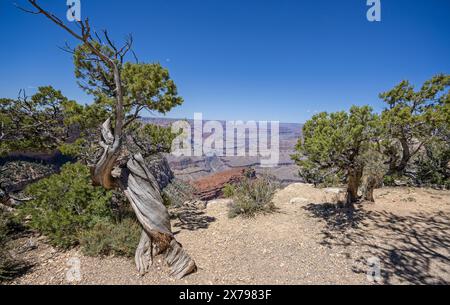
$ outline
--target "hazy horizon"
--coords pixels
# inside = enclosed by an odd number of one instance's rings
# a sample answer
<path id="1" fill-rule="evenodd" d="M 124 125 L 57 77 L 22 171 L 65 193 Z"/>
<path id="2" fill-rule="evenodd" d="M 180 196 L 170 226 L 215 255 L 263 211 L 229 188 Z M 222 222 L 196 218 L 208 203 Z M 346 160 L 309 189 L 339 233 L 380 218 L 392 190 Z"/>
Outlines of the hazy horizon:
<path id="1" fill-rule="evenodd" d="M 195 112 L 202 112 L 205 118 L 225 120 L 273 120 L 283 122 L 305 122 L 316 112 L 348 110 L 351 105 L 370 104 L 378 113 L 384 106 L 378 95 L 406 79 L 419 86 L 436 74 L 450 72 L 450 40 L 446 39 L 450 25 L 450 0 L 435 0 L 432 5 L 426 0 L 410 1 L 406 0 L 382 1 L 382 22 L 369 22 L 366 17 L 368 8 L 366 0 L 333 1 L 329 0 L 303 1 L 284 0 L 258 1 L 219 0 L 215 1 L 155 0 L 151 1 L 133 0 L 125 2 L 114 1 L 82 0 L 82 18 L 89 17 L 94 30 L 107 29 L 117 45 L 129 33 L 134 34 L 134 49 L 141 62 L 159 62 L 169 70 L 185 102 L 166 116 L 178 118 L 192 117 Z M 0 4 L 0 26 L 4 29 L 2 38 L 5 47 L 0 50 L 2 60 L 2 72 L 0 76 L 0 91 L 3 97 L 15 98 L 20 89 L 27 89 L 31 95 L 38 86 L 52 85 L 70 98 L 82 103 L 89 103 L 93 100 L 76 85 L 72 56 L 57 48 L 68 42 L 73 46 L 77 43 L 65 32 L 42 17 L 24 13 L 14 6 L 14 2 L 26 6 L 25 0 L 2 0 Z M 63 19 L 66 14 L 65 1 L 41 0 L 43 4 Z"/>

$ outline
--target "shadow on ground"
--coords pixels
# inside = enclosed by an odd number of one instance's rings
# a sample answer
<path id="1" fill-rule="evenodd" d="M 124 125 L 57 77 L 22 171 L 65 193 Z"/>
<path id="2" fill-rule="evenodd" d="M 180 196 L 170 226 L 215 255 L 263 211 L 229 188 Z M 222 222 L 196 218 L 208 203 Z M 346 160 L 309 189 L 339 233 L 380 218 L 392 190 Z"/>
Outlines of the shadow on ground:
<path id="1" fill-rule="evenodd" d="M 211 223 L 217 220 L 213 217 L 207 216 L 204 211 L 193 207 L 185 207 L 175 212 L 174 215 L 177 220 L 174 225 L 174 227 L 184 230 L 194 231 L 202 229 L 207 229 Z"/>
<path id="2" fill-rule="evenodd" d="M 450 217 L 446 213 L 440 212 L 432 214 L 420 213 L 414 213 L 408 216 L 401 216 L 385 211 L 368 211 L 361 207 L 352 210 L 340 208 L 333 204 L 310 204 L 304 208 L 311 216 L 325 221 L 325 227 L 322 231 L 322 244 L 328 247 L 350 247 L 354 246 L 363 247 L 366 252 L 355 261 L 354 272 L 359 273 L 367 273 L 367 260 L 371 257 L 375 257 L 381 261 L 381 273 L 384 284 L 402 283 L 415 284 L 450 284 Z"/>

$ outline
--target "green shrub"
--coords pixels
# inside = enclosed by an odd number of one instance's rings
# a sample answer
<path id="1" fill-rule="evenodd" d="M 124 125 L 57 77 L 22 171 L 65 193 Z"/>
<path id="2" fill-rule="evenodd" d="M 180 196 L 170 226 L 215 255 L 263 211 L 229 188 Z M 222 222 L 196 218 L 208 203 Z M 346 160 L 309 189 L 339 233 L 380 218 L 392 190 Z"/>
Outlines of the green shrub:
<path id="1" fill-rule="evenodd" d="M 194 194 L 195 190 L 190 184 L 179 179 L 174 178 L 162 191 L 162 195 L 164 204 L 167 207 L 180 207 L 186 202 L 196 200 Z"/>
<path id="2" fill-rule="evenodd" d="M 112 193 L 106 191 L 102 188 L 92 186 L 89 168 L 83 165 L 78 163 L 65 165 L 62 169 L 61 173 L 42 180 L 34 184 L 27 188 L 26 193 L 34 199 L 26 203 L 20 210 L 19 216 L 23 219 L 29 219 L 28 224 L 32 229 L 36 229 L 49 238 L 50 243 L 55 246 L 66 249 L 78 244 L 78 236 L 82 231 L 87 230 L 93 227 L 99 222 L 112 219 L 112 213 L 110 207 Z"/>
<path id="3" fill-rule="evenodd" d="M 426 144 L 424 150 L 415 161 L 414 165 L 416 169 L 415 180 L 416 184 L 424 186 L 436 186 L 443 187 L 448 189 L 450 185 L 450 144 L 437 141 Z"/>
<path id="4" fill-rule="evenodd" d="M 235 186 L 230 184 L 226 184 L 222 191 L 225 198 L 232 198 L 234 195 L 236 191 L 236 187 Z"/>
<path id="5" fill-rule="evenodd" d="M 296 159 L 297 157 L 295 155 L 291 157 L 296 161 L 299 166 L 299 175 L 303 180 L 306 183 L 314 184 L 317 187 L 332 187 L 339 186 L 345 183 L 345 178 L 341 172 L 337 168 L 329 169 L 324 170 L 319 167 L 308 159 Z"/>
<path id="6" fill-rule="evenodd" d="M 173 204 L 171 199 L 167 193 L 163 192 L 161 193 L 162 197 L 164 206 L 168 208 L 172 206 Z"/>
<path id="7" fill-rule="evenodd" d="M 383 178 L 383 182 L 384 186 L 395 186 L 395 177 L 388 175 Z"/>
<path id="8" fill-rule="evenodd" d="M 141 230 L 130 207 L 126 202 L 124 197 L 121 193 L 107 191 L 100 187 L 93 187 L 89 169 L 83 165 L 78 163 L 65 165 L 62 169 L 61 173 L 40 181 L 27 188 L 26 192 L 33 199 L 20 208 L 19 216 L 33 229 L 37 230 L 46 236 L 52 245 L 63 249 L 67 249 L 79 245 L 84 253 L 91 256 L 103 255 L 132 256 L 139 242 Z"/>
<path id="9" fill-rule="evenodd" d="M 131 257 L 133 256 L 140 239 L 141 231 L 140 225 L 133 219 L 126 219 L 119 223 L 105 222 L 99 222 L 91 229 L 82 233 L 80 237 L 80 243 L 84 254 L 91 256 L 95 256 L 104 255 L 102 256 L 113 255 Z"/>
<path id="10" fill-rule="evenodd" d="M 444 188 L 448 190 L 450 190 L 450 179 L 448 179 L 444 181 Z"/>
<path id="11" fill-rule="evenodd" d="M 244 178 L 241 183 L 235 186 L 233 198 L 233 202 L 230 206 L 229 215 L 230 218 L 234 218 L 240 215 L 244 217 L 250 217 L 254 216 L 258 213 L 267 213 L 275 211 L 275 206 L 273 202 L 273 197 L 279 185 L 274 178 L 268 175 L 264 175 L 260 178 L 256 179 Z"/>

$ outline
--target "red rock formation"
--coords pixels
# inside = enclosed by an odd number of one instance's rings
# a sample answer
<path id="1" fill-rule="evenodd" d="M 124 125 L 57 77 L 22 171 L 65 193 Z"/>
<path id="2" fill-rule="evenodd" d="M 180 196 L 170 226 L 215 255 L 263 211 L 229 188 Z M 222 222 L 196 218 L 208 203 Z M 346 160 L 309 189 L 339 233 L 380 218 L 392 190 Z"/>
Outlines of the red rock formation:
<path id="1" fill-rule="evenodd" d="M 202 200 L 207 201 L 212 200 L 223 197 L 223 188 L 228 184 L 235 184 L 237 183 L 247 176 L 252 178 L 256 176 L 254 170 L 249 168 L 240 168 L 222 172 L 191 182 L 191 185 L 196 189 L 195 196 Z"/>

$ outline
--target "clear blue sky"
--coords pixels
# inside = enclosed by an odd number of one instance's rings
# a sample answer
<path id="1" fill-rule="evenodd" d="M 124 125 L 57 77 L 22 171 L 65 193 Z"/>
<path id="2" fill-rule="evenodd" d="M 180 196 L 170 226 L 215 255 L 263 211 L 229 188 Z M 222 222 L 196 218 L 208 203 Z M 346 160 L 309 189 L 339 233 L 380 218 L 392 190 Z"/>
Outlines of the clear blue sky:
<path id="1" fill-rule="evenodd" d="M 379 111 L 383 106 L 377 95 L 404 79 L 408 79 L 418 85 L 437 73 L 450 73 L 450 0 L 382 0 L 382 23 L 369 23 L 366 18 L 366 0 L 126 0 L 81 0 L 83 17 L 89 16 L 92 24 L 97 29 L 107 28 L 117 43 L 129 32 L 135 37 L 135 50 L 141 61 L 160 62 L 169 69 L 179 88 L 179 92 L 185 99 L 185 104 L 169 114 L 170 117 L 191 118 L 194 112 L 203 112 L 207 119 L 278 120 L 285 122 L 304 122 L 316 111 L 331 111 L 347 109 L 353 104 L 370 104 Z M 15 97 L 20 88 L 26 88 L 31 93 L 38 86 L 51 84 L 69 97 L 88 104 L 93 98 L 85 95 L 76 85 L 71 56 L 56 47 L 74 41 L 64 32 L 42 17 L 23 13 L 13 6 L 13 1 L 26 5 L 26 0 L 0 0 L 0 21 L 2 46 L 0 50 L 0 96 Z M 66 0 L 41 0 L 42 4 L 50 8 L 64 19 Z"/>

